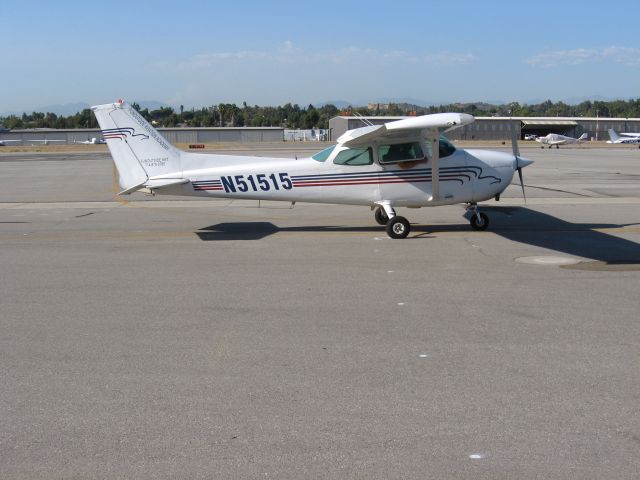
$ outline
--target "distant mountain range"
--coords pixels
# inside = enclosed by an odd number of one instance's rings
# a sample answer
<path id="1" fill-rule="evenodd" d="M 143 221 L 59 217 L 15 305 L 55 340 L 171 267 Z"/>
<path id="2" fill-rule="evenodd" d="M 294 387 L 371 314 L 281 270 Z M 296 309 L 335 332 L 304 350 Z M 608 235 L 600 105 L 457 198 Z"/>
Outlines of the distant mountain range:
<path id="1" fill-rule="evenodd" d="M 60 104 L 44 106 L 24 111 L 1 112 L 0 116 L 4 116 L 15 115 L 20 116 L 24 113 L 28 114 L 33 112 L 48 113 L 53 113 L 59 116 L 71 116 L 85 109 L 90 108 L 91 105 L 85 102 L 73 102 L 75 103 Z M 133 101 L 130 103 L 138 103 L 142 109 L 147 108 L 150 110 L 155 110 L 164 107 L 169 107 L 169 105 L 163 102 L 149 100 L 151 101 Z"/>

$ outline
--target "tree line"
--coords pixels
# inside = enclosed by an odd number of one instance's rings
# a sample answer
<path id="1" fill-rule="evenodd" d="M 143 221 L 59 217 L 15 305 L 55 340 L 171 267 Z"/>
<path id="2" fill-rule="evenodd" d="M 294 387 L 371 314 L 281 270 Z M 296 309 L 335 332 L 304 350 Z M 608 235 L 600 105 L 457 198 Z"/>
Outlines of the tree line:
<path id="1" fill-rule="evenodd" d="M 240 106 L 233 103 L 221 103 L 197 109 L 186 109 L 181 105 L 178 110 L 168 107 L 151 110 L 141 107 L 136 103 L 131 104 L 146 119 L 154 125 L 160 127 L 279 127 L 295 129 L 328 128 L 329 119 L 337 115 L 390 116 L 420 115 L 445 112 L 455 112 L 468 113 L 476 116 L 593 117 L 640 118 L 640 98 L 628 100 L 602 101 L 586 101 L 573 105 L 548 100 L 538 104 L 521 104 L 516 102 L 500 105 L 481 103 L 456 103 L 425 107 L 403 103 L 387 104 L 382 108 L 355 107 L 351 106 L 341 109 L 329 104 L 317 108 L 310 104 L 305 108 L 295 104 L 288 103 L 282 106 L 250 106 L 245 102 Z M 98 128 L 97 122 L 90 109 L 85 109 L 72 116 L 60 116 L 50 112 L 45 113 L 37 112 L 0 117 L 0 125 L 10 129 L 37 128 L 55 128 L 62 129 L 85 128 Z"/>

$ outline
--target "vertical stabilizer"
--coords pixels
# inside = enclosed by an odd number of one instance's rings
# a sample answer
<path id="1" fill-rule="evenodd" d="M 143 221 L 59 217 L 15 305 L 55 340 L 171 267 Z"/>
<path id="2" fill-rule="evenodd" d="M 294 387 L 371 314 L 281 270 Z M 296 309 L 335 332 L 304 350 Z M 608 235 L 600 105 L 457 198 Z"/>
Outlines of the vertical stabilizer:
<path id="1" fill-rule="evenodd" d="M 608 132 L 611 142 L 614 143 L 620 140 L 621 137 L 612 129 L 608 129 Z"/>
<path id="2" fill-rule="evenodd" d="M 102 135 L 106 142 L 116 165 L 120 177 L 119 182 L 125 193 L 134 191 L 152 177 L 161 176 L 182 177 L 180 151 L 175 148 L 134 109 L 128 104 L 122 101 L 116 103 L 93 106 L 92 109 L 100 126 Z"/>

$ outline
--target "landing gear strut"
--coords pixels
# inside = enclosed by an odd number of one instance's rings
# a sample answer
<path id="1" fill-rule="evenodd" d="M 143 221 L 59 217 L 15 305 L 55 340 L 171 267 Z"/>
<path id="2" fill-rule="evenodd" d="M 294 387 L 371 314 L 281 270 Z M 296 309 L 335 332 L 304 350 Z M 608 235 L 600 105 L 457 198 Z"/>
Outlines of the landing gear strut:
<path id="1" fill-rule="evenodd" d="M 478 211 L 477 204 L 473 203 L 467 206 L 467 210 L 470 215 L 469 219 L 471 227 L 475 230 L 481 231 L 487 229 L 489 225 L 489 218 L 486 214 Z"/>

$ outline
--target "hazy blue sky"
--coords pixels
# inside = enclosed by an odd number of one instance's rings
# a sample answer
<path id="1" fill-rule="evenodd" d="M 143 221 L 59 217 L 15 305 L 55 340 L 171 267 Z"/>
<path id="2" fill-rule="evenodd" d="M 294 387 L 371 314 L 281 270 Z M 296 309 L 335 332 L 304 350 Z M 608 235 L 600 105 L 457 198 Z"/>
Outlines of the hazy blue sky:
<path id="1" fill-rule="evenodd" d="M 29 110 L 41 106 L 82 101 L 97 105 L 123 97 L 128 100 L 156 100 L 187 107 L 226 102 L 272 105 L 294 102 L 304 105 L 330 100 L 364 102 L 389 98 L 411 98 L 437 102 L 495 100 L 522 102 L 549 98 L 553 100 L 587 96 L 640 97 L 640 5 L 632 1 L 603 2 L 493 1 L 318 1 L 238 1 L 210 2 L 186 0 L 145 2 L 112 0 L 108 2 L 23 0 L 0 2 L 0 43 L 1 47 L 0 112 Z"/>

